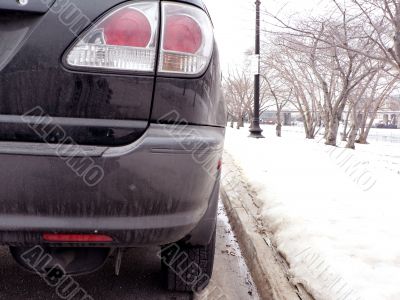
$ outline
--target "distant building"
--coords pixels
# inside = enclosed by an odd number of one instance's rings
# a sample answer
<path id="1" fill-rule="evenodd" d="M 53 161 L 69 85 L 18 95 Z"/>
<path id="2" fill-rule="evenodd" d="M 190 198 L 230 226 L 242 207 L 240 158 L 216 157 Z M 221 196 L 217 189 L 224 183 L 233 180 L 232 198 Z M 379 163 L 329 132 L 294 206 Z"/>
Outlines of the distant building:
<path id="1" fill-rule="evenodd" d="M 267 111 L 263 113 L 262 113 L 260 117 L 260 122 L 263 124 L 269 124 L 274 125 L 272 124 L 277 124 L 277 112 L 275 111 Z M 281 114 L 282 114 L 282 122 L 284 126 L 289 126 L 293 125 L 293 123 L 292 112 L 283 111 Z"/>
<path id="2" fill-rule="evenodd" d="M 386 126 L 400 128 L 400 99 L 397 97 L 393 97 L 393 98 L 385 102 L 384 106 L 378 112 L 375 124 L 377 126 L 388 127 Z"/>

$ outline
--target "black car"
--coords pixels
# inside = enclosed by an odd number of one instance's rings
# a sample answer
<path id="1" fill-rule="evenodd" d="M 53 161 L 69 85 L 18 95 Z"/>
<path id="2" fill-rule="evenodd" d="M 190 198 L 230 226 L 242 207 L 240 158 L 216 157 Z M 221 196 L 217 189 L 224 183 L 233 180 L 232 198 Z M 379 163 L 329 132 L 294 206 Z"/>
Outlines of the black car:
<path id="1" fill-rule="evenodd" d="M 162 1 L 154 0 L 103 0 L 95 1 L 73 0 L 1 0 L 0 5 L 0 245 L 9 246 L 14 258 L 27 269 L 51 278 L 89 273 L 99 269 L 109 257 L 115 258 L 117 274 L 125 249 L 161 245 L 159 253 L 169 290 L 198 291 L 207 286 L 212 272 L 221 163 L 226 121 L 226 112 L 221 90 L 221 78 L 217 46 L 214 40 L 212 24 L 204 4 L 199 0 Z"/>

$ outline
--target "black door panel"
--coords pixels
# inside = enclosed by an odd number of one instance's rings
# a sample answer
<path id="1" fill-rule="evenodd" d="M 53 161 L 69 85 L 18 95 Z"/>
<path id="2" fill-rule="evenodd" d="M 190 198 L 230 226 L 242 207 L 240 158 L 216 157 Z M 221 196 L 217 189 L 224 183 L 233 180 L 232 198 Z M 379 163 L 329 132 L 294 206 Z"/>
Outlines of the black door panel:
<path id="1" fill-rule="evenodd" d="M 93 74 L 88 71 L 76 72 L 68 70 L 62 65 L 62 58 L 65 52 L 83 31 L 105 13 L 124 1 L 120 0 L 111 0 L 93 1 L 73 0 L 69 1 L 57 0 L 50 11 L 42 7 L 42 14 L 4 10 L 17 5 L 15 0 L 0 0 L 0 115 L 22 116 L 37 107 L 53 118 L 82 118 L 104 120 L 104 127 L 76 126 L 66 130 L 80 144 L 118 145 L 133 142 L 145 131 L 141 123 L 140 128 L 119 128 L 117 120 L 149 121 L 154 83 L 154 75 L 141 76 L 134 74 Z M 26 124 L 8 123 L 0 121 L 0 141 L 37 141 L 38 138 L 33 131 L 30 135 Z M 77 8 L 76 21 L 66 23 L 61 8 L 66 3 Z M 29 3 L 44 3 L 38 0 L 30 0 Z M 28 5 L 19 8 L 29 10 Z M 116 120 L 117 125 L 113 126 L 112 120 Z M 114 133 L 110 139 L 110 132 Z M 39 13 L 40 7 L 36 6 Z M 83 20 L 89 20 L 86 24 Z"/>
<path id="2" fill-rule="evenodd" d="M 26 1 L 20 0 L 0 0 L 0 10 L 22 11 L 26 12 L 39 13 L 43 13 L 47 12 L 54 2 L 54 0 L 38 1 L 40 0 L 30 0 Z"/>

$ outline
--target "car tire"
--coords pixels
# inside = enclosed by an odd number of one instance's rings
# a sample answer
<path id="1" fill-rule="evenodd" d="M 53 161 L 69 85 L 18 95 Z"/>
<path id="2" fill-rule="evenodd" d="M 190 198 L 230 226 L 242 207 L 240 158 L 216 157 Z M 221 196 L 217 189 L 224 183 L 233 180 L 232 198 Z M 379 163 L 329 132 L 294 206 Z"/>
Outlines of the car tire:
<path id="1" fill-rule="evenodd" d="M 212 274 L 214 262 L 216 239 L 216 229 L 214 229 L 214 233 L 209 244 L 205 246 L 197 246 L 174 244 L 163 247 L 161 252 L 162 268 L 163 277 L 169 291 L 180 292 L 199 292 L 205 289 L 209 284 Z"/>

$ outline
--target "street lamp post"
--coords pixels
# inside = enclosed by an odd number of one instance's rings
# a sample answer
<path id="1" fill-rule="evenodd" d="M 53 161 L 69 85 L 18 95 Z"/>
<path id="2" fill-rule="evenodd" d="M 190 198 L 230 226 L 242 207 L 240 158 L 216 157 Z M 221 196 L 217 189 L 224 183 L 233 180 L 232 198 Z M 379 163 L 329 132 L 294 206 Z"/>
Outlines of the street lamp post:
<path id="1" fill-rule="evenodd" d="M 265 138 L 262 134 L 263 130 L 260 127 L 260 4 L 261 4 L 260 0 L 256 0 L 256 25 L 255 50 L 256 68 L 254 78 L 254 113 L 252 122 L 250 130 L 250 137 L 255 138 Z"/>

